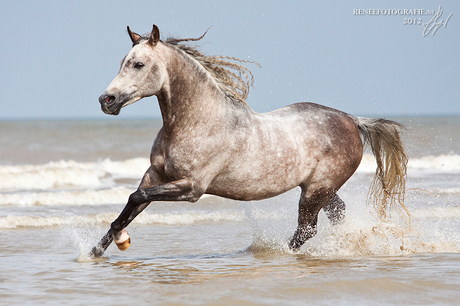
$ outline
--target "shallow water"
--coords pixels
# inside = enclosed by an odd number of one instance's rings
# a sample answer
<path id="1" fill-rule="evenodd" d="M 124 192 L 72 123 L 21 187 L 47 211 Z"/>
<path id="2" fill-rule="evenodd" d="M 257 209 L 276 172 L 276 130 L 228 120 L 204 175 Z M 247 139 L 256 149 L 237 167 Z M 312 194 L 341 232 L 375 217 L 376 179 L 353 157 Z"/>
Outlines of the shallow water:
<path id="1" fill-rule="evenodd" d="M 153 252 L 151 247 L 133 249 L 130 255 L 112 255 L 95 262 L 77 262 L 68 249 L 45 248 L 41 250 L 43 243 L 28 243 L 21 246 L 31 251 L 15 250 L 2 258 L 3 272 L 2 301 L 7 304 L 22 301 L 47 304 L 65 303 L 70 304 L 92 304 L 96 302 L 104 305 L 181 303 L 188 304 L 286 304 L 327 304 L 336 303 L 344 305 L 368 304 L 457 304 L 459 295 L 460 258 L 458 254 L 438 253 L 397 256 L 378 256 L 351 258 L 325 258 L 311 257 L 304 254 L 256 253 L 239 250 L 232 239 L 228 243 L 214 242 L 214 252 L 203 253 L 196 248 L 182 249 L 161 240 L 155 245 L 161 249 Z M 139 240 L 162 232 L 150 227 L 134 228 L 132 232 Z M 35 232 L 35 238 L 45 241 L 55 238 L 52 231 L 40 230 Z M 193 239 L 195 228 L 187 229 L 190 244 L 202 244 L 202 239 Z M 183 229 L 175 234 L 162 236 L 170 238 L 187 234 Z M 30 232 L 22 231 L 14 236 L 26 239 Z M 231 246 L 236 247 L 232 252 Z"/>
<path id="2" fill-rule="evenodd" d="M 0 301 L 5 304 L 92 304 L 115 305 L 138 304 L 270 304 L 297 305 L 301 304 L 378 305 L 457 305 L 460 298 L 460 144 L 460 117 L 438 118 L 399 118 L 409 128 L 405 134 L 406 146 L 410 156 L 406 203 L 412 214 L 412 229 L 405 228 L 394 212 L 392 221 L 380 223 L 366 204 L 366 196 L 375 167 L 372 156 L 366 155 L 358 171 L 338 193 L 347 204 L 347 216 L 344 225 L 331 226 L 324 214 L 320 214 L 318 235 L 309 241 L 295 254 L 287 249 L 287 244 L 296 226 L 299 189 L 272 199 L 247 203 L 206 196 L 197 203 L 156 203 L 151 205 L 128 228 L 132 241 L 131 247 L 123 253 L 111 244 L 103 258 L 91 262 L 84 257 L 106 231 L 123 207 L 128 196 L 136 187 L 148 163 L 148 152 L 159 125 L 159 121 L 102 121 L 0 122 Z"/>

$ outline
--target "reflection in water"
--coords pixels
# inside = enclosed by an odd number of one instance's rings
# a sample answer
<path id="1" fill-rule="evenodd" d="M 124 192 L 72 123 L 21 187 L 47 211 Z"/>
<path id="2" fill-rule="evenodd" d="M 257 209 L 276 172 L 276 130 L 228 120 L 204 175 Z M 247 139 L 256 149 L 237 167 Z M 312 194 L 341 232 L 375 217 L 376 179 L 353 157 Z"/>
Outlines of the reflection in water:
<path id="1" fill-rule="evenodd" d="M 166 256 L 160 256 L 148 258 L 127 258 L 119 256 L 112 256 L 105 263 L 139 279 L 140 277 L 155 283 L 168 284 L 176 284 L 199 283 L 218 280 L 231 279 L 257 280 L 267 278 L 297 278 L 306 277 L 313 274 L 329 273 L 328 271 L 340 269 L 359 269 L 365 266 L 359 259 L 324 259 L 316 258 L 303 254 L 281 254 L 277 252 L 253 252 L 246 250 L 224 254 L 192 255 Z"/>

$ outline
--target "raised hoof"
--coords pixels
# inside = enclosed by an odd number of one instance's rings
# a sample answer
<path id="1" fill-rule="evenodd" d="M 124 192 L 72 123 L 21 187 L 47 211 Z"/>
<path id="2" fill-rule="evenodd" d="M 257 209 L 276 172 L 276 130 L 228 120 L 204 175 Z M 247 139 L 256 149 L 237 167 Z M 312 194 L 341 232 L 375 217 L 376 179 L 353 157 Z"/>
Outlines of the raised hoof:
<path id="1" fill-rule="evenodd" d="M 116 244 L 119 249 L 119 250 L 123 251 L 127 250 L 130 246 L 131 242 L 130 244 L 130 238 L 127 239 L 127 240 L 121 243 L 116 243 Z"/>
<path id="2" fill-rule="evenodd" d="M 123 230 L 122 232 L 114 237 L 114 241 L 117 246 L 119 249 L 119 250 L 123 251 L 127 250 L 130 246 L 131 242 L 130 243 L 130 238 L 126 230 Z"/>

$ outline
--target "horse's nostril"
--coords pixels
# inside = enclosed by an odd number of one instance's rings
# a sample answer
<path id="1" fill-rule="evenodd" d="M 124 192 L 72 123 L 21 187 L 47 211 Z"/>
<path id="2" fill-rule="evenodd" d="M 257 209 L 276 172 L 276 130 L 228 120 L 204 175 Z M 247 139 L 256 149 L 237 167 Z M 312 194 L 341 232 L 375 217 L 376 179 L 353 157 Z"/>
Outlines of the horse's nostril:
<path id="1" fill-rule="evenodd" d="M 112 101 L 116 98 L 113 96 L 108 96 L 103 100 L 107 103 L 114 102 Z"/>
<path id="2" fill-rule="evenodd" d="M 99 102 L 102 104 L 108 105 L 112 104 L 115 100 L 116 99 L 115 96 L 111 95 L 103 95 L 99 98 Z"/>

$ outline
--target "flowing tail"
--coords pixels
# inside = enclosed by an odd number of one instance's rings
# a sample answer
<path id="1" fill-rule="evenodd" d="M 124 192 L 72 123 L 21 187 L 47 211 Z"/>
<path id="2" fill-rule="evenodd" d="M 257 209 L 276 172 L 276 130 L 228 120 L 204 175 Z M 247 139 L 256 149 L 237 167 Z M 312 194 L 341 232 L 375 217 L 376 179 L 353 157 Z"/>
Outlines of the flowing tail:
<path id="1" fill-rule="evenodd" d="M 405 191 L 405 181 L 407 170 L 408 157 L 402 143 L 400 133 L 401 124 L 390 120 L 380 119 L 374 119 L 358 117 L 356 121 L 364 140 L 364 144 L 369 144 L 376 159 L 377 165 L 377 169 L 368 194 L 368 203 L 373 204 L 380 219 L 385 220 L 388 216 L 388 207 L 396 208 L 401 214 L 407 223 L 410 225 L 410 214 L 404 203 Z"/>

